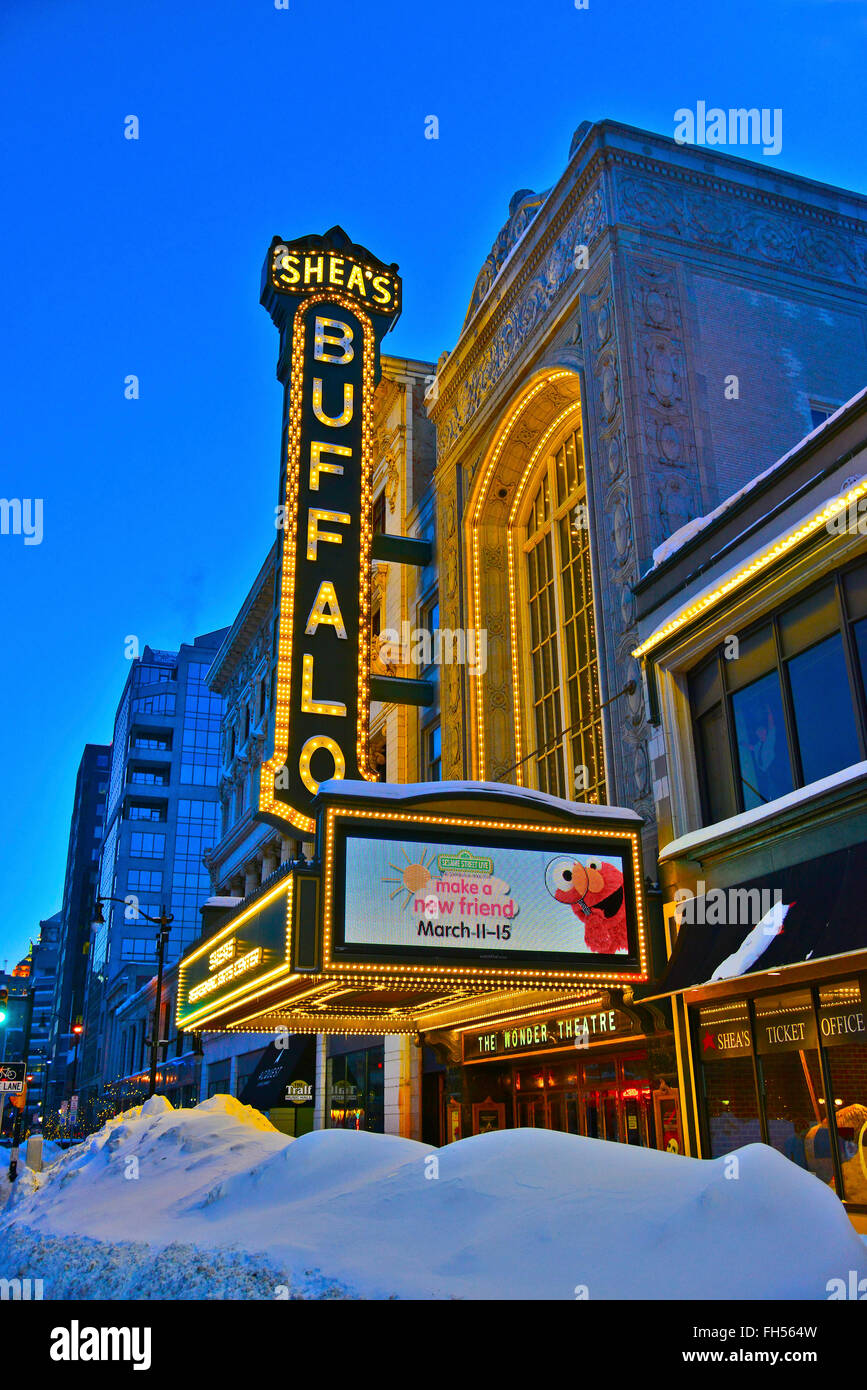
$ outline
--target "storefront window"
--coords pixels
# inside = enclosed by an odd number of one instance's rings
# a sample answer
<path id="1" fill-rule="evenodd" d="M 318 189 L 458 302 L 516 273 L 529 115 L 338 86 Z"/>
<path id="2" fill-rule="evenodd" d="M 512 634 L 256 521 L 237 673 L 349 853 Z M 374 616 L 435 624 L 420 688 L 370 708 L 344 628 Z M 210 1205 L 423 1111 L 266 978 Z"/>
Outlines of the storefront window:
<path id="1" fill-rule="evenodd" d="M 867 1206 L 867 1014 L 858 980 L 847 981 L 757 998 L 751 1006 L 745 1000 L 710 1006 L 698 1010 L 697 1048 L 701 1059 L 710 1157 L 716 1157 L 762 1137 L 762 1114 L 768 1144 L 838 1192 L 838 1170 L 842 1175 L 842 1198 Z M 830 1078 L 830 1092 L 823 1082 L 826 1075 Z"/>
<path id="2" fill-rule="evenodd" d="M 817 1046 L 815 1019 L 809 990 L 759 998 L 755 1006 L 755 1029 L 759 1076 L 763 1091 L 769 1143 L 799 1166 L 811 1172 L 825 1182 L 833 1186 L 834 1171 L 824 1092 Z"/>
<path id="3" fill-rule="evenodd" d="M 857 980 L 819 987 L 819 1023 L 822 1045 L 825 1049 L 833 1094 L 833 1103 L 843 1184 L 843 1197 L 852 1202 L 867 1205 L 867 1032 L 864 1003 Z"/>
<path id="4" fill-rule="evenodd" d="M 384 1132 L 384 1046 L 376 1046 L 328 1059 L 326 1074 L 326 1110 L 329 1127 Z"/>
<path id="5" fill-rule="evenodd" d="M 702 1074 L 711 1157 L 718 1157 L 746 1144 L 760 1142 L 762 1138 L 752 1059 L 751 1031 L 747 1003 L 742 1001 L 700 1008 L 698 1019 L 698 1046 Z"/>

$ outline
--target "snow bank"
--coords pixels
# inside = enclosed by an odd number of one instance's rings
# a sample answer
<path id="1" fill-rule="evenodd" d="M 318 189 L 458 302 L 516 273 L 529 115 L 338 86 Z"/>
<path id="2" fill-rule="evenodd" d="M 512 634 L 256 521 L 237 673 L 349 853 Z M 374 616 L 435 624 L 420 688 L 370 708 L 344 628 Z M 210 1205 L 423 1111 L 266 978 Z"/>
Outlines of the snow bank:
<path id="1" fill-rule="evenodd" d="M 397 1137 L 338 1130 L 318 1131 L 294 1140 L 275 1131 L 258 1112 L 222 1095 L 192 1110 L 174 1111 L 161 1097 L 119 1117 L 14 1191 L 0 1219 L 0 1268 L 11 1277 L 17 1265 L 42 1273 L 46 1297 L 154 1297 L 171 1288 L 173 1297 L 235 1298 L 308 1297 L 543 1299 L 605 1298 L 824 1299 L 830 1278 L 867 1277 L 867 1251 L 831 1190 L 771 1149 L 755 1143 L 737 1151 L 736 1177 L 727 1158 L 708 1162 L 541 1130 L 514 1130 L 469 1138 L 439 1150 Z"/>

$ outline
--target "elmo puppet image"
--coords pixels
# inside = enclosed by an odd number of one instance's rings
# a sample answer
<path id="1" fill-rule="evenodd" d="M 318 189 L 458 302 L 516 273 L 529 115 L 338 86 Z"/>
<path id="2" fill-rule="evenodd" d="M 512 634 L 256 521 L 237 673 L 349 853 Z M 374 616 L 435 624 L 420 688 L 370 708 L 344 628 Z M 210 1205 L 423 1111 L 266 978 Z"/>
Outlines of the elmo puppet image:
<path id="1" fill-rule="evenodd" d="M 598 857 L 588 857 L 585 864 L 566 855 L 552 861 L 547 867 L 545 879 L 548 891 L 558 902 L 569 905 L 585 926 L 584 938 L 587 950 L 599 954 L 611 954 L 628 949 L 627 928 L 622 869 Z"/>

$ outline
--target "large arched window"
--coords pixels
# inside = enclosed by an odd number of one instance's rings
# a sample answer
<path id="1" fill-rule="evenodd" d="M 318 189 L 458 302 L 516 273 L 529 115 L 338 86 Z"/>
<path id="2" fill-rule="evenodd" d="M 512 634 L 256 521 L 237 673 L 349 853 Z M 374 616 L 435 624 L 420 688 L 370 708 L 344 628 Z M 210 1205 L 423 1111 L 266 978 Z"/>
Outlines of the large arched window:
<path id="1" fill-rule="evenodd" d="M 572 430 L 548 457 L 526 511 L 525 545 L 531 669 L 528 675 L 534 717 L 526 720 L 539 789 L 562 797 L 601 804 L 607 801 L 590 558 L 589 529 L 581 431 Z"/>

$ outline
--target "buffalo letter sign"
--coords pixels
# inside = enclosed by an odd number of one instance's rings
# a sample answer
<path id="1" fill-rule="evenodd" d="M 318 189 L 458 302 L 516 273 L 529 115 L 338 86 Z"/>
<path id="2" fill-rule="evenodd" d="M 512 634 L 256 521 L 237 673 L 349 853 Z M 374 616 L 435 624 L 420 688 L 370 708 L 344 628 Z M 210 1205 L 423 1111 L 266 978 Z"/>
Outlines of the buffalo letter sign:
<path id="1" fill-rule="evenodd" d="M 278 542 L 272 752 L 261 770 L 259 813 L 273 823 L 312 833 L 315 825 L 308 808 L 323 779 L 377 780 L 368 759 L 370 628 L 371 479 L 373 466 L 373 392 L 379 376 L 379 342 L 400 312 L 400 282 L 395 266 L 385 266 L 338 228 L 288 244 L 275 237 L 264 265 L 262 298 L 281 334 L 278 376 L 284 385 L 283 456 L 277 512 Z"/>

